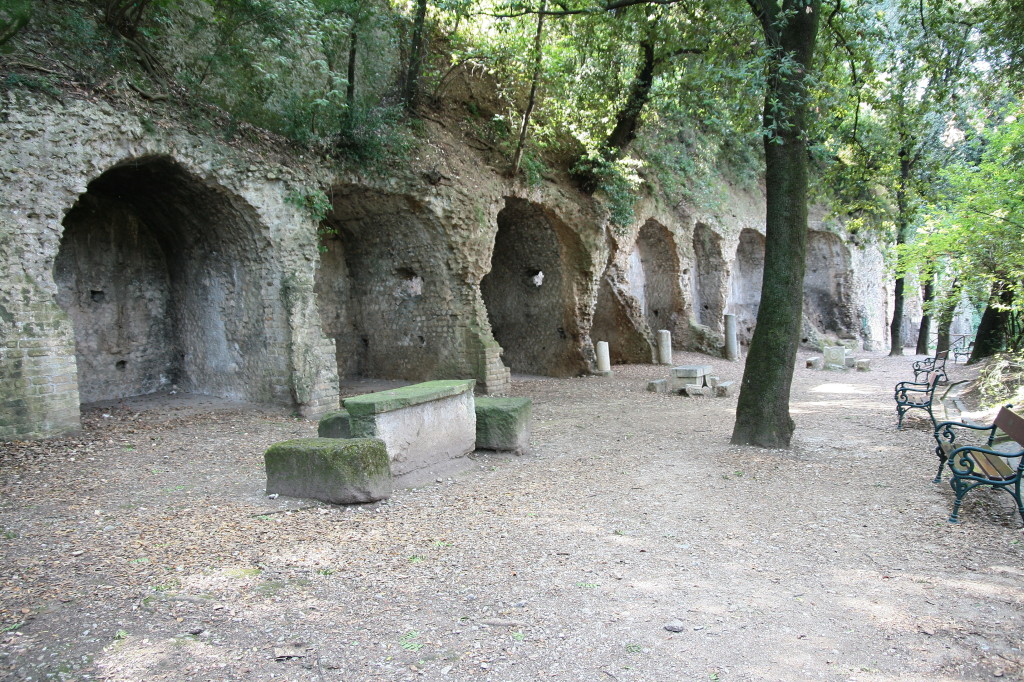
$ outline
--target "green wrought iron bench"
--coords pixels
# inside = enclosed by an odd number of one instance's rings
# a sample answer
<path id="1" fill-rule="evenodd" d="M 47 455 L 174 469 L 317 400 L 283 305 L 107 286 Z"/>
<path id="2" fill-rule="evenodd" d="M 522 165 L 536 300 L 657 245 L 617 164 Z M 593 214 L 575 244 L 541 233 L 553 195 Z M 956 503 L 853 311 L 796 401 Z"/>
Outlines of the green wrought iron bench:
<path id="1" fill-rule="evenodd" d="M 917 382 L 921 381 L 921 376 L 934 372 L 939 373 L 941 381 L 946 381 L 945 365 L 949 354 L 949 350 L 937 351 L 935 356 L 914 362 L 912 366 L 914 373 L 914 381 Z"/>
<path id="2" fill-rule="evenodd" d="M 951 346 L 950 350 L 954 358 L 954 363 L 958 363 L 960 358 L 963 357 L 969 359 L 973 351 L 974 341 L 968 341 L 966 337 L 961 337 Z"/>
<path id="3" fill-rule="evenodd" d="M 936 400 L 936 389 L 941 378 L 945 376 L 943 372 L 931 372 L 926 375 L 926 381 L 922 382 L 916 381 L 904 381 L 896 384 L 894 395 L 898 418 L 897 429 L 901 430 L 904 416 L 909 410 L 916 409 L 924 410 L 928 415 L 934 429 L 936 422 L 933 412 L 933 405 Z"/>
<path id="4" fill-rule="evenodd" d="M 935 451 L 940 460 L 939 469 L 934 482 L 940 482 L 943 468 L 947 466 L 952 475 L 950 483 L 956 497 L 952 512 L 949 518 L 950 523 L 959 523 L 959 513 L 964 496 L 973 489 L 983 485 L 1008 492 L 1015 501 L 1023 523 L 1024 519 L 1024 504 L 1021 497 L 1021 480 L 1024 469 L 1024 419 L 1006 407 L 1002 407 L 996 416 L 993 424 L 987 426 L 948 421 L 937 424 L 934 435 L 938 444 Z"/>

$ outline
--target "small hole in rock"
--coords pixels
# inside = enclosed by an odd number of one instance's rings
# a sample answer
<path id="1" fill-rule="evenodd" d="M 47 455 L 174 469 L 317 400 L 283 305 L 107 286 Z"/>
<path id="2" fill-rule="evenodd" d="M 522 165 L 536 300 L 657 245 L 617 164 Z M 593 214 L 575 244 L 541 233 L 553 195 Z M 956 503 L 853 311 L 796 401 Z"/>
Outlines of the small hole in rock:
<path id="1" fill-rule="evenodd" d="M 127 366 L 127 361 L 123 360 L 120 360 L 116 362 L 115 366 L 117 370 L 121 371 L 125 371 Z"/>
<path id="2" fill-rule="evenodd" d="M 526 276 L 528 280 L 533 286 L 538 287 L 542 285 L 544 278 L 544 274 L 542 270 L 529 268 L 526 272 Z"/>
<path id="3" fill-rule="evenodd" d="M 90 290 L 90 297 L 93 302 L 103 302 L 105 299 L 105 292 L 101 290 Z"/>

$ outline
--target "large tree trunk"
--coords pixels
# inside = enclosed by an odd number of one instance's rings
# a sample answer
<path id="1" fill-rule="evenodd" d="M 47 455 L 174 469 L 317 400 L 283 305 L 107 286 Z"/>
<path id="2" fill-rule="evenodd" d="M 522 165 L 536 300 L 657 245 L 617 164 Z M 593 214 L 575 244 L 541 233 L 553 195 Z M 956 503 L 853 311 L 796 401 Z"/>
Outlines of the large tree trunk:
<path id="1" fill-rule="evenodd" d="M 920 325 L 916 348 L 917 355 L 925 355 L 929 354 L 929 340 L 931 332 L 931 324 L 930 305 L 934 298 L 934 287 L 932 278 L 923 286 L 923 303 L 924 313 Z"/>
<path id="2" fill-rule="evenodd" d="M 973 349 L 967 364 L 974 363 L 991 356 L 1005 348 L 1007 326 L 1009 319 L 1009 309 L 1012 302 L 1012 293 L 1000 283 L 996 283 L 991 300 L 984 311 L 977 330 Z M 999 302 L 998 308 L 992 304 L 997 298 Z"/>
<path id="3" fill-rule="evenodd" d="M 774 448 L 789 447 L 795 425 L 789 413 L 789 401 L 797 351 L 801 333 L 803 286 L 808 225 L 808 156 L 804 131 L 808 104 L 806 81 L 812 62 L 818 27 L 821 0 L 772 0 L 747 0 L 759 20 L 771 55 L 763 118 L 764 126 L 775 135 L 765 137 L 766 171 L 766 245 L 761 301 L 744 371 L 731 443 Z M 783 58 L 790 65 L 796 61 L 796 73 L 782 73 Z"/>
<path id="4" fill-rule="evenodd" d="M 900 180 L 896 188 L 897 218 L 897 231 L 896 240 L 897 246 L 905 244 L 910 238 L 909 212 L 907 190 L 912 168 L 911 155 L 908 142 L 904 141 L 901 146 L 898 156 L 900 160 Z M 905 285 L 905 278 L 900 276 L 895 279 L 893 316 L 890 327 L 891 346 L 889 356 L 902 356 L 905 342 L 902 329 L 904 313 Z"/>
<path id="5" fill-rule="evenodd" d="M 418 101 L 419 93 L 419 82 L 422 69 L 423 56 L 425 51 L 425 20 L 427 8 L 427 0 L 417 0 L 416 9 L 412 31 L 410 46 L 408 67 L 406 73 L 404 87 L 404 101 L 407 109 L 413 109 Z"/>
<path id="6" fill-rule="evenodd" d="M 541 75 L 543 60 L 543 32 L 546 3 L 542 0 L 537 17 L 537 24 L 534 45 L 534 61 L 531 82 L 531 86 L 526 107 L 524 112 L 516 148 L 514 153 L 511 174 L 513 178 L 518 175 L 525 147 L 530 119 L 536 103 L 537 90 Z"/>
<path id="7" fill-rule="evenodd" d="M 650 92 L 653 84 L 655 65 L 655 56 L 653 42 L 645 39 L 640 45 L 641 61 L 631 86 L 630 91 L 626 104 L 616 117 L 616 123 L 606 143 L 610 155 L 615 159 L 621 157 L 626 148 L 636 137 L 639 127 L 640 117 L 646 104 L 650 98 Z"/>

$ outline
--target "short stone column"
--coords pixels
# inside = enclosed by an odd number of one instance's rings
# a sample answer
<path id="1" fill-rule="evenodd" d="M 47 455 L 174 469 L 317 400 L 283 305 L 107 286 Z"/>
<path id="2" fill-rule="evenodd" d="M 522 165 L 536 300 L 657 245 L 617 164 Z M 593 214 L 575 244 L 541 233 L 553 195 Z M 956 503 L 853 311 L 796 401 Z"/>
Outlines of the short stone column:
<path id="1" fill-rule="evenodd" d="M 608 342 L 604 341 L 599 341 L 596 345 L 597 375 L 605 376 L 611 376 L 612 372 L 611 370 L 609 346 Z"/>
<path id="2" fill-rule="evenodd" d="M 736 319 L 734 314 L 726 314 L 724 317 L 725 355 L 726 360 L 735 361 L 739 357 L 736 327 Z"/>
<path id="3" fill-rule="evenodd" d="M 658 360 L 659 364 L 672 365 L 672 345 L 671 332 L 668 330 L 658 330 L 657 335 L 657 340 Z"/>

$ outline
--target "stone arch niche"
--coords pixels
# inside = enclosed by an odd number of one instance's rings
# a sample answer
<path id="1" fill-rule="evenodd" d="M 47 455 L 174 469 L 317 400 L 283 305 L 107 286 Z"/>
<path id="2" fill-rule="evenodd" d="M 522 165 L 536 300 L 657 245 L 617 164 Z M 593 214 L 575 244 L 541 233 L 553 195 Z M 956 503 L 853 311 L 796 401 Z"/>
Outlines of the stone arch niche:
<path id="1" fill-rule="evenodd" d="M 640 228 L 634 248 L 630 254 L 625 276 L 629 284 L 629 291 L 640 304 L 651 333 L 664 329 L 669 330 L 675 339 L 677 324 L 683 308 L 680 271 L 676 245 L 672 234 L 664 225 L 651 218 Z"/>
<path id="2" fill-rule="evenodd" d="M 721 333 L 724 324 L 723 317 L 726 303 L 724 286 L 727 276 L 726 262 L 723 254 L 721 237 L 706 225 L 699 222 L 695 225 L 693 234 L 694 264 L 691 275 L 691 288 L 695 321 Z"/>
<path id="3" fill-rule="evenodd" d="M 740 234 L 735 257 L 731 271 L 729 283 L 729 298 L 725 312 L 736 315 L 737 337 L 740 343 L 749 344 L 756 322 L 761 296 L 765 251 L 764 237 L 753 229 L 743 229 Z"/>
<path id="4" fill-rule="evenodd" d="M 58 303 L 73 322 L 79 394 L 83 403 L 148 394 L 173 386 L 184 392 L 256 401 L 280 400 L 289 390 L 274 387 L 287 382 L 280 368 L 268 366 L 268 336 L 263 288 L 265 269 L 261 258 L 270 250 L 254 210 L 241 199 L 193 175 L 167 156 L 152 156 L 116 165 L 94 179 L 63 219 L 64 228 L 54 266 Z"/>
<path id="5" fill-rule="evenodd" d="M 655 348 L 651 333 L 639 303 L 628 291 L 627 283 L 619 278 L 612 268 L 600 280 L 590 335 L 593 342 L 606 341 L 609 345 L 610 361 L 614 364 L 641 363 L 652 363 L 655 359 Z"/>
<path id="6" fill-rule="evenodd" d="M 574 243 L 569 229 L 556 217 L 538 205 L 518 198 L 507 198 L 505 205 L 496 218 L 498 225 L 490 272 L 481 279 L 480 287 L 494 338 L 502 348 L 502 360 L 513 372 L 560 377 L 578 375 L 588 370 L 580 345 L 580 336 L 574 313 L 572 270 L 568 264 L 572 250 L 566 245 Z"/>
<path id="7" fill-rule="evenodd" d="M 860 327 L 853 296 L 851 260 L 849 250 L 840 238 L 832 233 L 813 231 L 808 235 L 804 284 L 804 314 L 810 324 L 819 332 L 833 335 L 839 338 L 857 338 Z"/>
<path id="8" fill-rule="evenodd" d="M 323 225 L 322 252 L 315 287 L 324 334 L 334 339 L 339 376 L 350 379 L 360 377 L 414 381 L 471 376 L 472 370 L 466 367 L 458 311 L 472 291 L 453 290 L 454 278 L 448 267 L 450 250 L 435 217 L 415 197 L 378 191 L 356 186 L 342 186 L 333 189 L 333 209 Z"/>

